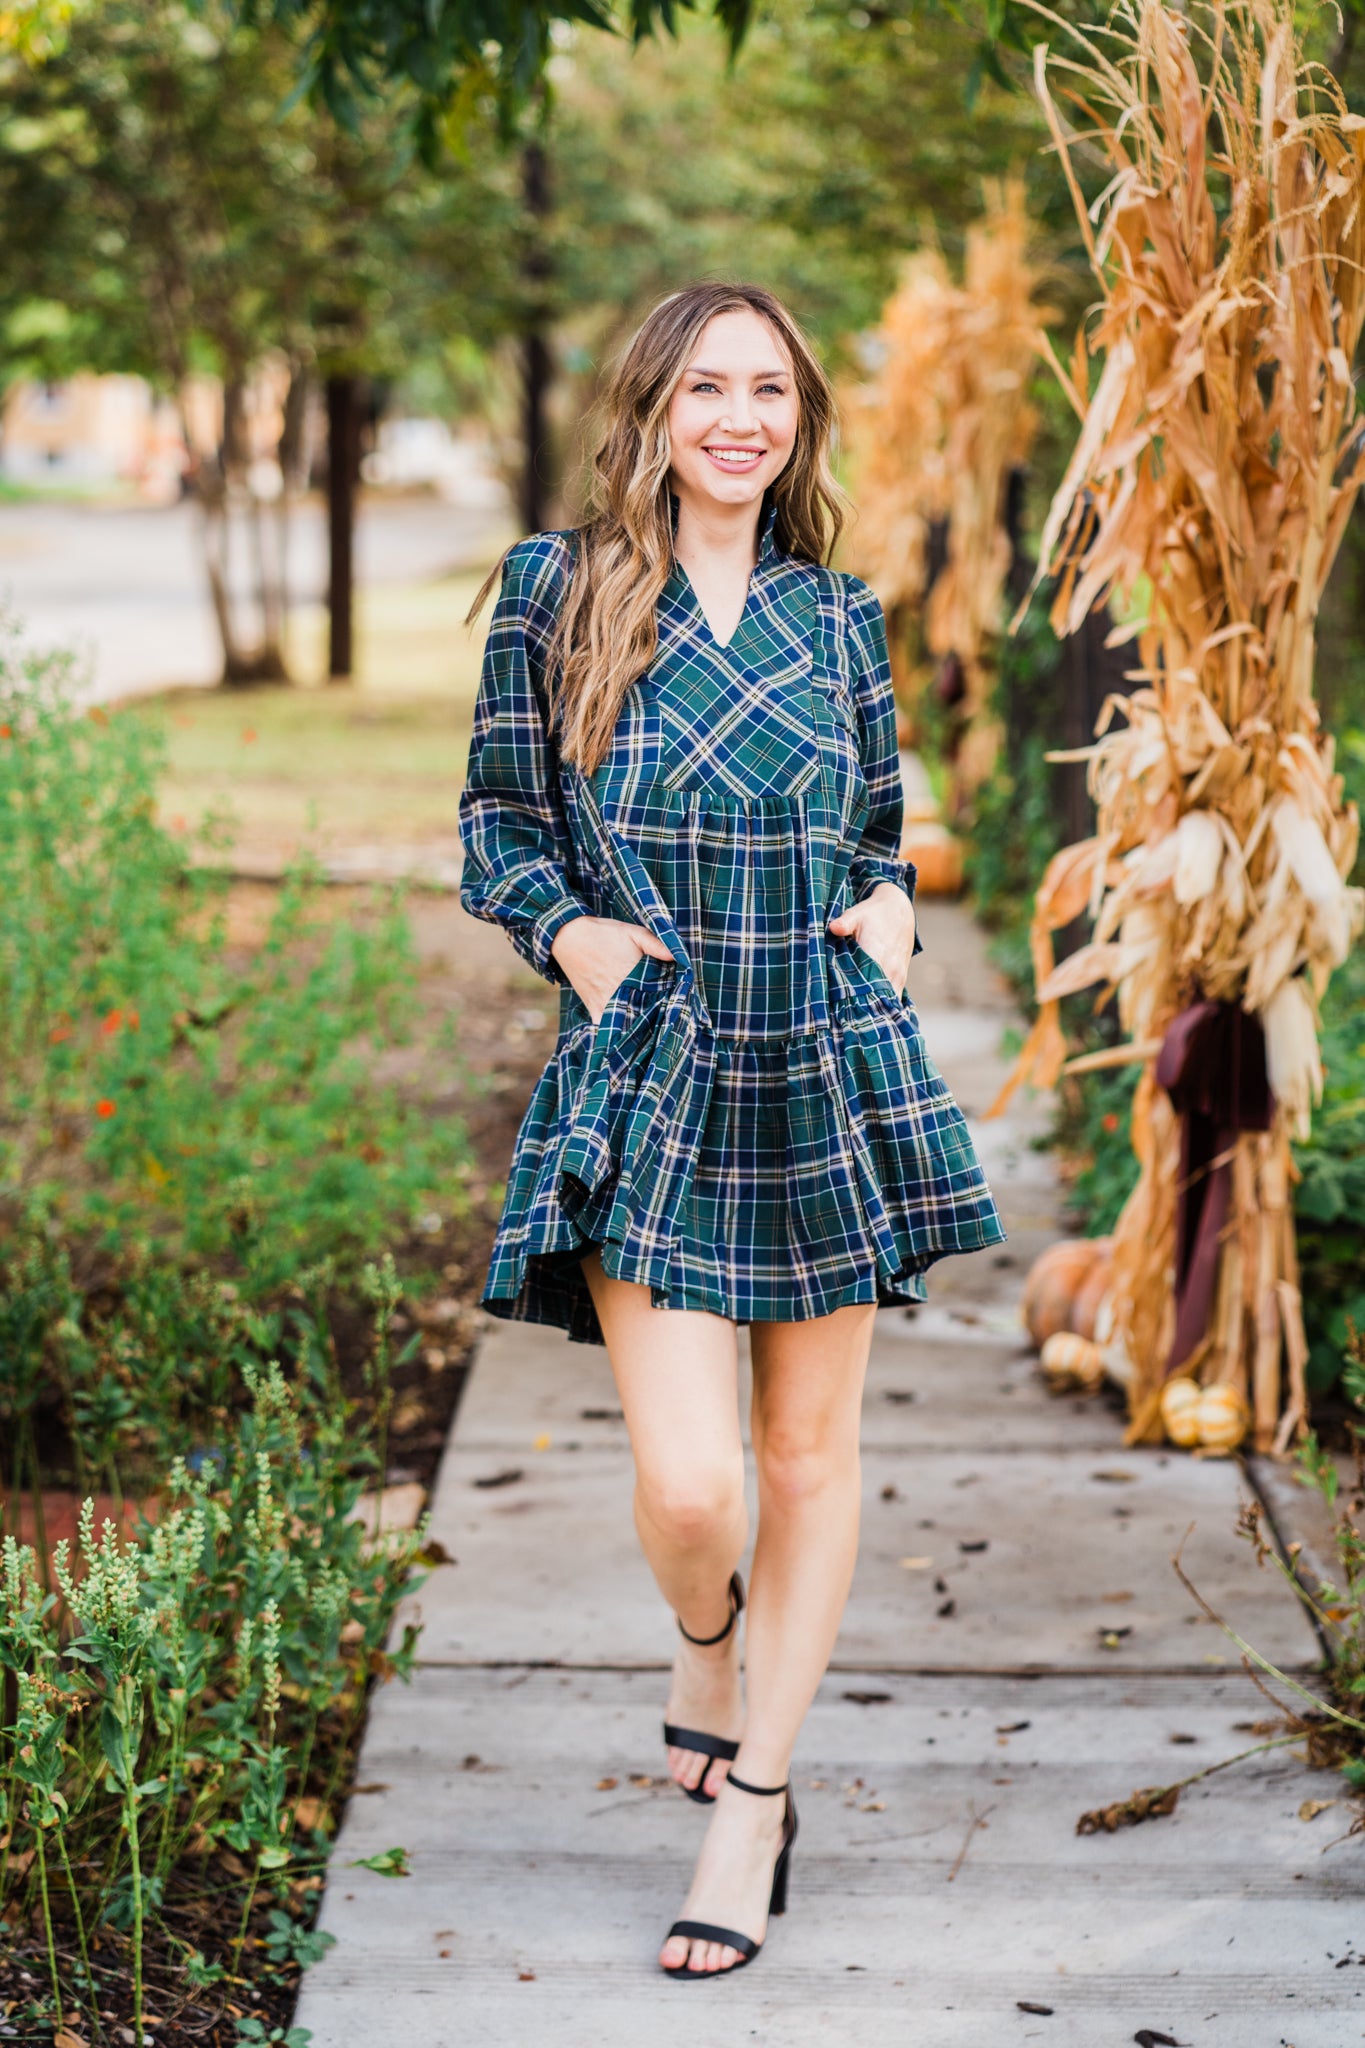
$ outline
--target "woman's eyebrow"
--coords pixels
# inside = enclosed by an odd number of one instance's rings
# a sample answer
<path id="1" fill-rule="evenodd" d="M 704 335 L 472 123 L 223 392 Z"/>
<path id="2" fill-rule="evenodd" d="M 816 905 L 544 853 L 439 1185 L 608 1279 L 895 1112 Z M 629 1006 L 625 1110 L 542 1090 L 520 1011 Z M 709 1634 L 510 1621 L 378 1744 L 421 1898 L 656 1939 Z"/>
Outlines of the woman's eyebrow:
<path id="1" fill-rule="evenodd" d="M 720 380 L 724 379 L 729 373 L 712 369 L 697 365 L 691 365 L 685 374 L 705 376 Z M 779 368 L 753 373 L 754 381 L 763 381 L 786 376 L 790 374 L 786 369 Z"/>

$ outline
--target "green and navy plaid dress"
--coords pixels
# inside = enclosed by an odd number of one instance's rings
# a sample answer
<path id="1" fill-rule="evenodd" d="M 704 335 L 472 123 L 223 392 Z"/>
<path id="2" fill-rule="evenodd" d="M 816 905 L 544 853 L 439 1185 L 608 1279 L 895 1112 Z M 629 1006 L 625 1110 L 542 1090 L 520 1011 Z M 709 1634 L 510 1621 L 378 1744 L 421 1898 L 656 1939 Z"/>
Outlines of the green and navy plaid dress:
<path id="1" fill-rule="evenodd" d="M 580 1260 L 595 1245 L 609 1274 L 649 1285 L 656 1306 L 708 1310 L 739 1322 L 804 1320 L 852 1303 L 923 1300 L 925 1269 L 941 1256 L 1000 1243 L 1005 1233 L 960 1112 L 926 1051 L 914 1008 L 857 942 L 830 934 L 829 921 L 884 880 L 914 892 L 914 868 L 899 858 L 902 801 L 884 620 L 866 584 L 781 552 L 770 509 L 743 614 L 729 644 L 716 642 L 683 570 L 675 568 L 658 604 L 658 656 L 627 697 L 606 759 L 589 778 L 562 761 L 548 736 L 544 653 L 572 561 L 571 536 L 541 533 L 512 549 L 489 634 L 461 812 L 464 907 L 505 927 L 519 952 L 561 990 L 559 1038 L 521 1124 L 483 1301 L 494 1315 L 557 1324 L 579 1341 L 602 1341 Z M 595 1025 L 549 952 L 558 929 L 583 912 L 644 924 L 669 946 L 670 961 L 641 956 Z"/>

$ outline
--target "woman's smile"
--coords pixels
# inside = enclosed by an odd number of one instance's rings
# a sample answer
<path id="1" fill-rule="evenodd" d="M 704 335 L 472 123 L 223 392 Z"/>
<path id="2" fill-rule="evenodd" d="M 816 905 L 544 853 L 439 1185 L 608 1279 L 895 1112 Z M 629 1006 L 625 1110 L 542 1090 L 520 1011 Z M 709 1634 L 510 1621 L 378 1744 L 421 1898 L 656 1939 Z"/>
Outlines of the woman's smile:
<path id="1" fill-rule="evenodd" d="M 719 445 L 708 445 L 703 448 L 703 452 L 720 467 L 731 472 L 747 470 L 762 462 L 767 452 L 763 447 L 746 447 L 736 448 Z"/>

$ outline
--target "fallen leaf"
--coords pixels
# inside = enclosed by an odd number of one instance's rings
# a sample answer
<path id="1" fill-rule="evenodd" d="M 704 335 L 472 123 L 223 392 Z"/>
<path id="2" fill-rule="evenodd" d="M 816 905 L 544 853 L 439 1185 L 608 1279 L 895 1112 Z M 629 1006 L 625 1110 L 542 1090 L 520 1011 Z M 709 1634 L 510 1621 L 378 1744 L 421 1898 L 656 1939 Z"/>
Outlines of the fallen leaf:
<path id="1" fill-rule="evenodd" d="M 1136 1597 L 1133 1591 L 1121 1590 L 1102 1593 L 1101 1597 L 1102 1601 L 1109 1603 L 1122 1603 L 1130 1601 Z"/>
<path id="2" fill-rule="evenodd" d="M 609 1791 L 616 1788 L 619 1782 L 617 1778 L 608 1776 L 597 1781 L 595 1789 L 599 1791 Z"/>
<path id="3" fill-rule="evenodd" d="M 880 1801 L 870 1801 L 859 1805 L 859 1811 L 866 1813 L 884 1812 L 886 1808 L 885 1803 Z"/>
<path id="4" fill-rule="evenodd" d="M 536 1981 L 536 1976 L 534 1971 L 523 1971 L 519 1973 L 518 1981 L 523 1982 L 527 1982 Z"/>
<path id="5" fill-rule="evenodd" d="M 1091 1473 L 1091 1478 L 1099 1482 L 1119 1484 L 1132 1482 L 1136 1478 L 1136 1474 L 1124 1468 L 1106 1468 Z"/>
<path id="6" fill-rule="evenodd" d="M 888 1483 L 881 1488 L 880 1497 L 883 1501 L 896 1501 L 900 1496 L 894 1483 Z"/>
<path id="7" fill-rule="evenodd" d="M 916 1397 L 912 1390 L 890 1389 L 884 1391 L 884 1397 L 889 1403 L 900 1405 L 912 1403 Z"/>
<path id="8" fill-rule="evenodd" d="M 510 1468 L 494 1474 L 474 1479 L 472 1483 L 475 1488 L 488 1490 L 509 1485 L 521 1480 L 525 1476 L 522 1468 Z"/>
<path id="9" fill-rule="evenodd" d="M 1329 1809 L 1337 1803 L 1335 1799 L 1316 1799 L 1310 1798 L 1304 1800 L 1298 1810 L 1298 1818 L 1303 1822 L 1310 1822 L 1321 1812 Z"/>
<path id="10" fill-rule="evenodd" d="M 911 1556 L 898 1559 L 899 1567 L 909 1570 L 924 1570 L 932 1568 L 934 1560 L 928 1556 Z"/>
<path id="11" fill-rule="evenodd" d="M 866 1706 L 873 1704 L 886 1703 L 892 1700 L 890 1692 L 849 1690 L 842 1693 L 842 1698 L 853 1703 Z"/>
<path id="12" fill-rule="evenodd" d="M 438 1539 L 429 1539 L 423 1548 L 416 1555 L 415 1562 L 424 1566 L 456 1565 L 457 1560 Z"/>
<path id="13" fill-rule="evenodd" d="M 950 1597 L 939 1605 L 935 1610 L 937 1618 L 951 1618 L 956 1612 L 956 1600 Z"/>
<path id="14" fill-rule="evenodd" d="M 1195 1744 L 1199 1739 L 1194 1735 L 1184 1732 L 1174 1732 L 1167 1738 L 1172 1744 L 1181 1745 Z"/>
<path id="15" fill-rule="evenodd" d="M 542 1452 L 551 1447 L 552 1438 L 549 1432 L 541 1432 L 534 1440 L 532 1447 L 535 1452 Z"/>
<path id="16" fill-rule="evenodd" d="M 1175 1811 L 1181 1787 L 1174 1785 L 1162 1787 L 1148 1787 L 1136 1791 L 1125 1800 L 1116 1802 L 1107 1807 L 1083 1812 L 1076 1824 L 1076 1833 L 1083 1835 L 1115 1831 L 1122 1827 L 1137 1825 L 1152 1818 L 1168 1816 Z"/>
<path id="17" fill-rule="evenodd" d="M 959 1551 L 965 1553 L 977 1553 L 986 1551 L 989 1546 L 987 1538 L 977 1540 L 968 1540 L 960 1541 L 958 1545 Z"/>
<path id="18" fill-rule="evenodd" d="M 998 1725 L 994 1731 L 999 1735 L 1008 1735 L 1026 1730 L 1032 1725 L 1030 1720 L 1026 1719 L 1009 1724 Z"/>
<path id="19" fill-rule="evenodd" d="M 410 1875 L 407 1850 L 400 1846 L 396 1846 L 367 1858 L 352 1860 L 348 1867 L 367 1869 L 385 1878 L 402 1878 Z"/>
<path id="20" fill-rule="evenodd" d="M 1175 2038 L 1148 2028 L 1142 2028 L 1133 2036 L 1138 2048 L 1181 2048 L 1181 2045 Z"/>
<path id="21" fill-rule="evenodd" d="M 1051 2016 L 1055 2009 L 1050 2006 L 1038 2002 L 1023 2000 L 1016 2000 L 1017 2009 L 1026 2013 L 1044 2016 Z"/>
<path id="22" fill-rule="evenodd" d="M 83 2037 L 66 2028 L 57 2028 L 53 2038 L 53 2048 L 89 2048 Z"/>

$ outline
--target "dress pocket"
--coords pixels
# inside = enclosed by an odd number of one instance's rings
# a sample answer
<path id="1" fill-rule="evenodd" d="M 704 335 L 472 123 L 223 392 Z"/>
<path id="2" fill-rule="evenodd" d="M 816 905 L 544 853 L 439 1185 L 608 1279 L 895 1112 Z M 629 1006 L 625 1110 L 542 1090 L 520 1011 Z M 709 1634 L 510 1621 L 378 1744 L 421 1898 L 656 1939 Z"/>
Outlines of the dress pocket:
<path id="1" fill-rule="evenodd" d="M 871 953 L 852 936 L 831 935 L 834 947 L 834 958 L 842 974 L 836 973 L 836 984 L 856 1007 L 877 1006 L 915 1024 L 914 1004 L 905 992 L 896 990 L 890 977 Z"/>
<path id="2" fill-rule="evenodd" d="M 597 1024 L 580 1026 L 586 1038 L 585 1064 L 569 1112 L 569 1125 L 559 1165 L 559 1201 L 567 1213 L 575 1217 L 614 1183 L 624 1163 L 624 1135 L 659 1029 L 665 1000 L 679 970 L 676 963 L 643 953 L 613 992 Z"/>

